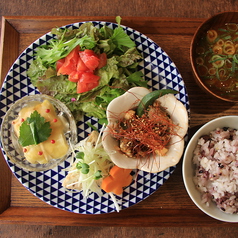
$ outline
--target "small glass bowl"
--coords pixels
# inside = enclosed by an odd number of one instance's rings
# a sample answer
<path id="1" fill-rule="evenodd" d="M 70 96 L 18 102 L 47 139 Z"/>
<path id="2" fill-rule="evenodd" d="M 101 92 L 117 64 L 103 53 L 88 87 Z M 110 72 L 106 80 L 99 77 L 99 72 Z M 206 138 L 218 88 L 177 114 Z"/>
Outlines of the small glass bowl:
<path id="1" fill-rule="evenodd" d="M 2 147 L 7 156 L 11 162 L 15 164 L 20 168 L 30 171 L 45 171 L 53 168 L 57 166 L 61 163 L 67 158 L 71 151 L 70 146 L 68 151 L 66 155 L 61 158 L 55 159 L 51 159 L 48 163 L 44 164 L 33 164 L 27 161 L 25 157 L 21 146 L 15 133 L 13 128 L 12 121 L 16 119 L 21 109 L 37 102 L 41 103 L 45 100 L 48 100 L 54 107 L 58 116 L 59 116 L 64 120 L 66 124 L 66 128 L 65 135 L 67 142 L 73 145 L 77 143 L 77 130 L 76 123 L 73 116 L 68 108 L 65 104 L 58 100 L 50 96 L 42 94 L 35 94 L 37 95 L 26 96 L 20 99 L 11 106 L 4 117 L 1 127 L 1 137 Z"/>

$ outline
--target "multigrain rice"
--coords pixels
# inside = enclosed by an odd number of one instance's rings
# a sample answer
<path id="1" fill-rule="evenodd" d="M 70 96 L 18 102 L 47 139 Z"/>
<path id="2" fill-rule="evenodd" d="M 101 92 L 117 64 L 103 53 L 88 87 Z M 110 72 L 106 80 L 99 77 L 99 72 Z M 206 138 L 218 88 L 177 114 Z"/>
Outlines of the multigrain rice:
<path id="1" fill-rule="evenodd" d="M 215 130 L 210 132 L 210 134 L 202 136 L 198 141 L 198 143 L 193 155 L 193 162 L 196 166 L 196 173 L 194 177 L 194 182 L 197 188 L 202 193 L 202 201 L 208 205 L 213 201 L 216 203 L 217 207 L 226 213 L 238 213 L 238 131 L 231 128 L 218 128 Z"/>

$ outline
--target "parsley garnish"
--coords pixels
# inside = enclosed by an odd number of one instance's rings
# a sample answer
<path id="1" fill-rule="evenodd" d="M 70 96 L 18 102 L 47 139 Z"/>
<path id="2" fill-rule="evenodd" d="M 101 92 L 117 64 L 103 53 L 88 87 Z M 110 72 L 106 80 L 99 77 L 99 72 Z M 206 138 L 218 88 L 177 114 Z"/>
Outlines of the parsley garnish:
<path id="1" fill-rule="evenodd" d="M 50 122 L 46 122 L 44 117 L 43 117 L 36 111 L 35 111 L 21 124 L 20 129 L 19 143 L 23 146 L 23 147 L 31 145 L 36 145 L 42 142 L 47 140 L 51 134 L 52 130 L 50 126 Z"/>

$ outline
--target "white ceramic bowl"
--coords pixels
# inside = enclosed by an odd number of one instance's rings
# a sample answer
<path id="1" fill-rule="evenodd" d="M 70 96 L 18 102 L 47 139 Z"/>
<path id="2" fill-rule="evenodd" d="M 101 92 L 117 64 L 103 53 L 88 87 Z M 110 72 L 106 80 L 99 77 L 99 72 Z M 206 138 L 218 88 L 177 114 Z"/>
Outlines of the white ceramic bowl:
<path id="1" fill-rule="evenodd" d="M 229 127 L 233 128 L 238 129 L 238 116 L 223 116 L 225 117 L 220 117 L 209 122 L 202 126 L 193 136 L 189 142 L 185 150 L 183 161 L 182 169 L 183 179 L 186 189 L 190 197 L 197 207 L 205 213 L 210 216 L 218 220 L 228 222 L 238 222 L 238 215 L 234 214 L 228 214 L 223 212 L 218 208 L 216 207 L 215 203 L 211 203 L 209 207 L 201 201 L 201 194 L 196 188 L 193 179 L 195 172 L 195 167 L 192 162 L 193 152 L 197 144 L 198 139 L 203 135 L 207 134 L 211 131 L 217 128 Z"/>
<path id="2" fill-rule="evenodd" d="M 118 141 L 111 135 L 109 127 L 116 123 L 117 123 L 118 119 L 123 117 L 128 110 L 137 107 L 141 99 L 150 92 L 148 89 L 141 87 L 133 87 L 125 93 L 119 97 L 115 99 L 108 105 L 107 112 L 108 125 L 103 134 L 103 145 L 105 149 L 109 154 L 112 161 L 118 166 L 122 168 L 131 169 L 139 169 L 148 172 L 154 173 L 162 171 L 168 168 L 177 164 L 180 160 L 182 156 L 184 149 L 184 137 L 187 132 L 188 124 L 188 115 L 186 109 L 183 104 L 179 101 L 173 96 L 168 94 L 163 96 L 158 99 L 163 107 L 167 109 L 165 110 L 170 114 L 171 118 L 174 123 L 179 125 L 179 127 L 176 131 L 177 135 L 172 136 L 171 141 L 172 146 L 171 146 L 166 154 L 162 156 L 158 155 L 155 156 L 153 155 L 139 159 L 134 158 L 130 158 L 118 151 L 116 148 L 118 148 Z"/>
<path id="3" fill-rule="evenodd" d="M 13 131 L 12 121 L 16 119 L 21 109 L 30 105 L 37 102 L 41 103 L 45 100 L 47 100 L 53 105 L 58 116 L 60 116 L 67 126 L 67 130 L 65 132 L 65 136 L 68 143 L 75 144 L 77 141 L 77 129 L 75 121 L 73 116 L 70 111 L 65 104 L 58 100 L 52 97 L 42 94 L 35 94 L 37 95 L 26 96 L 20 99 L 13 104 L 7 112 L 3 119 L 1 127 L 1 140 L 3 149 L 6 154 L 10 160 L 20 168 L 30 171 L 45 171 L 51 169 L 55 167 L 65 160 L 71 151 L 70 146 L 68 152 L 65 156 L 55 159 L 51 159 L 48 163 L 44 164 L 33 164 L 27 161 L 24 156 L 22 149 L 18 141 L 18 139 Z"/>

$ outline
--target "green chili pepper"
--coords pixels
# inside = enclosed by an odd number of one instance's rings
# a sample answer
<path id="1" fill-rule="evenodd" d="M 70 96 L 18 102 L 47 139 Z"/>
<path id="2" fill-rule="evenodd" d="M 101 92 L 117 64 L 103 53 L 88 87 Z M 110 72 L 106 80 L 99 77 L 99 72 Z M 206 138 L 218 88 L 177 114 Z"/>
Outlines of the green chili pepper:
<path id="1" fill-rule="evenodd" d="M 145 111 L 148 107 L 150 105 L 158 98 L 166 94 L 177 94 L 178 92 L 174 90 L 170 89 L 163 89 L 159 90 L 153 91 L 144 96 L 140 102 L 137 108 L 136 112 L 139 117 L 141 117 L 144 113 Z"/>

